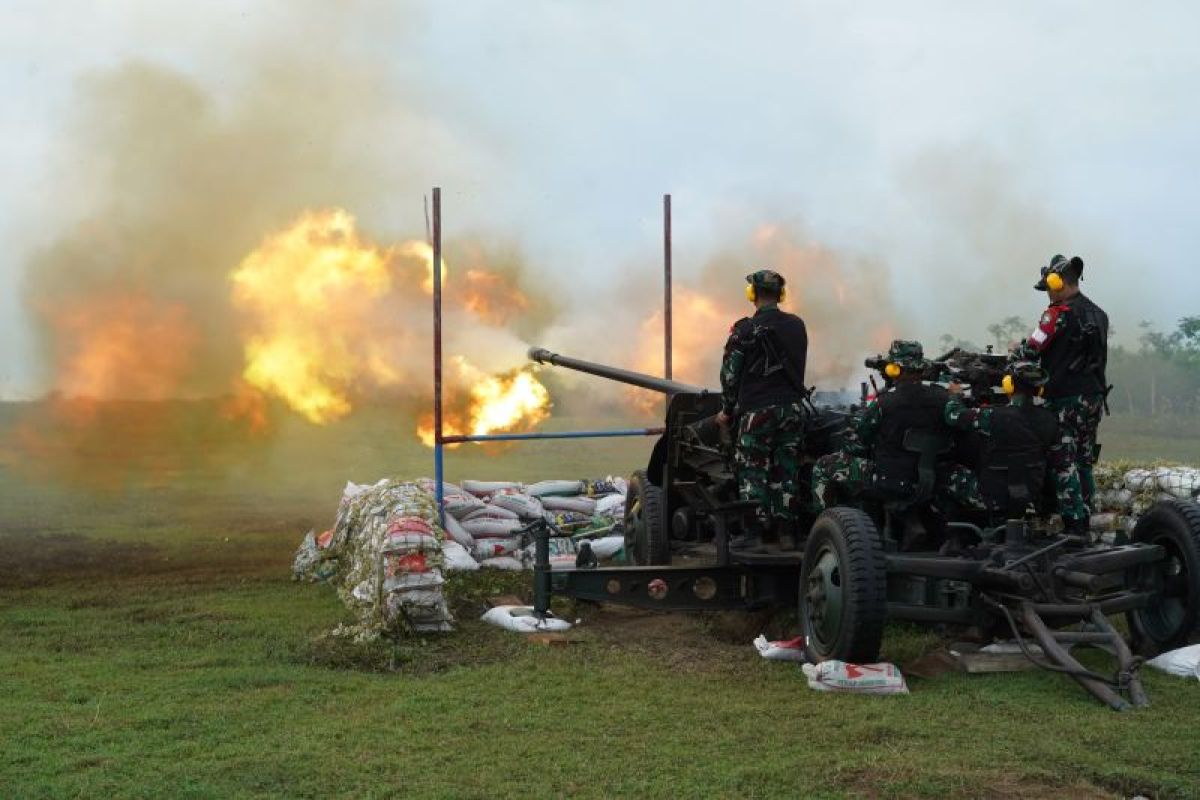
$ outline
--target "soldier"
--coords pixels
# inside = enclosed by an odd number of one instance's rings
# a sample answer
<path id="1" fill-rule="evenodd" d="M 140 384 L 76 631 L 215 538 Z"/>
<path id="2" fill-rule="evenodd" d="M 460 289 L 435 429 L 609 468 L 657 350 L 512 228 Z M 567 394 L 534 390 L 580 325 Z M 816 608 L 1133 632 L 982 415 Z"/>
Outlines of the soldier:
<path id="1" fill-rule="evenodd" d="M 979 468 L 981 496 L 990 510 L 1022 515 L 1041 495 L 1048 466 L 1055 476 L 1055 492 L 1066 527 L 1073 532 L 1087 531 L 1087 512 L 1080 498 L 1077 473 L 1072 470 L 1068 451 L 1059 434 L 1055 413 L 1035 403 L 1034 398 L 1041 394 L 1048 380 L 1048 372 L 1031 360 L 1016 360 L 1007 366 L 1002 386 L 1011 399 L 1008 405 L 980 407 L 969 407 L 963 402 L 961 385 L 955 383 L 948 387 L 950 398 L 945 407 L 945 422 L 957 430 L 978 432 L 983 438 Z M 1024 470 L 1023 482 L 1009 472 L 1013 467 Z M 1012 496 L 1014 486 L 1020 497 Z M 1027 508 L 1016 508 L 1024 502 Z"/>
<path id="2" fill-rule="evenodd" d="M 735 463 L 740 499 L 757 502 L 754 526 L 729 542 L 732 549 L 752 550 L 762 545 L 762 536 L 774 528 L 775 534 L 792 533 L 803 501 L 798 496 L 796 479 L 804 433 L 804 380 L 808 341 L 805 323 L 797 316 L 780 310 L 777 306 L 786 296 L 784 277 L 765 268 L 747 276 L 746 296 L 756 306 L 754 316 L 738 320 L 731 328 L 721 367 L 722 407 L 716 421 L 727 428 L 736 422 Z"/>
<path id="3" fill-rule="evenodd" d="M 1093 467 L 1100 451 L 1096 438 L 1108 388 L 1106 377 L 1108 322 L 1107 314 L 1079 290 L 1084 263 L 1077 255 L 1069 259 L 1057 254 L 1041 271 L 1041 279 L 1033 288 L 1047 292 L 1050 303 L 1032 334 L 1015 348 L 1015 356 L 1037 360 L 1049 375 L 1044 393 L 1048 408 L 1056 414 L 1067 458 L 1057 469 L 1057 485 L 1068 487 L 1079 485 L 1080 496 L 1065 498 L 1065 505 L 1060 510 L 1073 527 L 1069 533 L 1086 533 L 1087 520 L 1073 517 L 1079 507 L 1090 503 L 1095 491 Z M 1071 472 L 1077 473 L 1077 480 L 1072 479 Z"/>
<path id="4" fill-rule="evenodd" d="M 889 349 L 885 375 L 893 381 L 893 387 L 870 402 L 855 420 L 840 451 L 820 458 L 814 466 L 812 479 L 814 502 L 818 508 L 857 498 L 867 490 L 897 498 L 916 491 L 919 455 L 904 448 L 904 434 L 913 429 L 950 432 L 943 418 L 948 395 L 942 386 L 923 384 L 931 365 L 924 358 L 922 345 L 917 341 L 895 340 Z M 934 497 L 942 503 L 982 509 L 974 479 L 969 470 L 957 465 L 941 463 Z"/>

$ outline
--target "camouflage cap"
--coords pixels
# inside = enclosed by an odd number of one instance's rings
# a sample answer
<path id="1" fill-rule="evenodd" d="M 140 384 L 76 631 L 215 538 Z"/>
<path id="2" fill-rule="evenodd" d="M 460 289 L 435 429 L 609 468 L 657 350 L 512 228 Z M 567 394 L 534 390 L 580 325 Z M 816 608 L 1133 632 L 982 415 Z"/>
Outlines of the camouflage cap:
<path id="1" fill-rule="evenodd" d="M 919 342 L 912 340 L 894 340 L 889 347 L 888 360 L 899 365 L 903 368 L 910 369 L 922 369 L 928 366 L 928 362 L 924 359 L 923 348 Z"/>
<path id="2" fill-rule="evenodd" d="M 1035 361 L 1022 359 L 1010 361 L 1006 366 L 1006 373 L 1012 376 L 1013 380 L 1018 386 L 1030 389 L 1036 389 L 1046 384 L 1049 377 L 1047 370 Z"/>
<path id="3" fill-rule="evenodd" d="M 785 279 L 779 274 L 771 270 L 761 269 L 746 276 L 746 281 L 757 289 L 760 289 L 777 294 L 782 291 L 786 284 Z"/>

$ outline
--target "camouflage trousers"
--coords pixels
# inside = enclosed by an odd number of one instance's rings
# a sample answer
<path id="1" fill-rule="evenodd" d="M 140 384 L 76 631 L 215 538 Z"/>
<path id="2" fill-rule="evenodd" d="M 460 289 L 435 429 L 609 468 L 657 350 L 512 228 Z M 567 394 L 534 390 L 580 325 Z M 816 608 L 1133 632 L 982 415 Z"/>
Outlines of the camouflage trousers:
<path id="1" fill-rule="evenodd" d="M 1060 445 L 1061 453 L 1054 464 L 1056 494 L 1062 516 L 1068 519 L 1083 519 L 1089 515 L 1088 507 L 1095 493 L 1093 467 L 1096 458 L 1097 432 L 1103 410 L 1103 397 L 1099 395 L 1077 395 L 1049 400 L 1046 405 L 1057 417 L 1061 440 Z"/>
<path id="2" fill-rule="evenodd" d="M 740 500 L 757 502 L 756 517 L 765 530 L 773 521 L 792 524 L 803 507 L 797 485 L 797 471 L 800 463 L 804 432 L 804 411 L 799 403 L 773 406 L 744 413 L 739 417 L 735 453 L 735 466 Z"/>
<path id="3" fill-rule="evenodd" d="M 842 451 L 822 456 L 814 466 L 812 476 L 813 499 L 818 510 L 842 502 L 854 502 L 875 483 L 875 462 L 870 459 L 851 455 Z M 944 512 L 955 508 L 967 510 L 982 510 L 986 508 L 979 487 L 976 475 L 966 467 L 955 464 L 941 475 L 934 489 L 933 500 Z"/>

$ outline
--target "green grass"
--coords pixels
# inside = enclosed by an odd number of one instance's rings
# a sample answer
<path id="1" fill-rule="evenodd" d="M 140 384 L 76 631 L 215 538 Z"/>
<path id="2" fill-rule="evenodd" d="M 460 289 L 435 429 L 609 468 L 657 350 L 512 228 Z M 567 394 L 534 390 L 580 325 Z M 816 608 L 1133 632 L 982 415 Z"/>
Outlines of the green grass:
<path id="1" fill-rule="evenodd" d="M 429 453 L 413 445 L 403 420 L 380 408 L 325 430 L 289 423 L 265 441 L 224 438 L 186 409 L 161 440 L 114 426 L 120 451 L 44 452 L 33 473 L 9 450 L 0 463 L 0 787 L 2 797 L 415 796 L 419 797 L 618 796 L 838 797 L 842 796 L 1079 797 L 1149 794 L 1162 797 L 1200 796 L 1195 734 L 1200 728 L 1200 683 L 1146 673 L 1153 708 L 1123 715 L 1108 712 L 1064 677 L 1043 673 L 910 679 L 912 695 L 899 697 L 828 696 L 809 691 L 795 666 L 761 661 L 749 646 L 747 631 L 730 634 L 728 620 L 620 614 L 581 607 L 580 643 L 547 649 L 476 621 L 490 594 L 526 590 L 524 575 L 457 577 L 449 589 L 461 624 L 455 634 L 362 650 L 334 647 L 320 635 L 348 616 L 329 586 L 293 584 L 288 578 L 291 555 L 305 529 L 329 525 L 344 480 L 430 473 Z M 643 459 L 649 442 L 617 440 L 513 446 L 497 453 L 467 447 L 448 456 L 447 476 L 526 479 L 625 473 Z M 884 656 L 903 661 L 935 641 L 925 631 L 897 626 L 889 630 Z"/>

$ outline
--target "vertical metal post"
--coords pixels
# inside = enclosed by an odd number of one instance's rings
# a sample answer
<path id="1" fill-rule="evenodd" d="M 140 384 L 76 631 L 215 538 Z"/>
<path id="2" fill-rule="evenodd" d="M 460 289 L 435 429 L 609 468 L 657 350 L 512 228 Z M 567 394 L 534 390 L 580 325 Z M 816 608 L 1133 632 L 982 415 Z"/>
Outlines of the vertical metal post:
<path id="1" fill-rule="evenodd" d="M 672 251 L 671 210 L 671 195 L 666 193 L 663 197 L 664 273 L 664 377 L 670 380 L 673 376 L 672 354 L 673 350 L 672 337 L 673 328 L 672 311 Z"/>
<path id="2" fill-rule="evenodd" d="M 442 279 L 441 220 L 440 187 L 433 187 L 432 192 L 432 233 L 433 269 L 432 282 L 434 330 L 434 429 L 435 493 L 440 524 L 444 527 L 445 523 L 444 500 L 442 394 Z"/>

